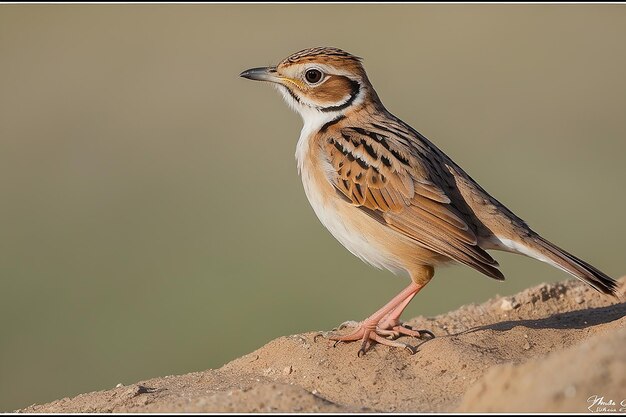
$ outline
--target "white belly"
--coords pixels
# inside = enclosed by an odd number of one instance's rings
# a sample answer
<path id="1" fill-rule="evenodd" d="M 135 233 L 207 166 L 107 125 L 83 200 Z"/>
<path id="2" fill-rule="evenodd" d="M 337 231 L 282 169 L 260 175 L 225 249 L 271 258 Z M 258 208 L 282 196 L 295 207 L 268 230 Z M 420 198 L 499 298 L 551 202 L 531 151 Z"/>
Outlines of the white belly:
<path id="1" fill-rule="evenodd" d="M 406 271 L 401 262 L 385 247 L 384 242 L 380 243 L 380 234 L 376 239 L 367 232 L 368 228 L 358 227 L 360 218 L 362 222 L 374 222 L 366 214 L 355 208 L 345 207 L 349 204 L 334 195 L 329 198 L 323 198 L 320 188 L 316 184 L 305 164 L 301 172 L 305 193 L 314 211 L 321 222 L 339 242 L 353 254 L 365 262 L 379 269 L 387 269 L 395 273 L 405 273 Z M 339 205 L 344 205 L 340 209 Z"/>

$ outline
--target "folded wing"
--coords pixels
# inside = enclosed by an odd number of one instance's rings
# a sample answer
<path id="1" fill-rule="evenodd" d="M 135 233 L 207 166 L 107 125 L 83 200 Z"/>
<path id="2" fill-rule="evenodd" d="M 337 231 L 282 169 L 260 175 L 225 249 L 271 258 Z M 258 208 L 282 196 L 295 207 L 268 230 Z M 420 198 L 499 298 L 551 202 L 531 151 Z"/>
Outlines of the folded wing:
<path id="1" fill-rule="evenodd" d="M 347 201 L 375 217 L 388 227 L 408 237 L 423 247 L 467 265 L 489 276 L 500 280 L 505 278 L 497 268 L 497 263 L 490 255 L 477 245 L 477 237 L 444 190 L 442 180 L 428 173 L 435 172 L 427 165 L 434 158 L 423 158 L 420 154 L 424 149 L 416 149 L 406 135 L 395 135 L 391 129 L 386 129 L 348 127 L 326 135 L 322 142 L 322 152 L 332 168 L 327 170 L 328 180 Z"/>

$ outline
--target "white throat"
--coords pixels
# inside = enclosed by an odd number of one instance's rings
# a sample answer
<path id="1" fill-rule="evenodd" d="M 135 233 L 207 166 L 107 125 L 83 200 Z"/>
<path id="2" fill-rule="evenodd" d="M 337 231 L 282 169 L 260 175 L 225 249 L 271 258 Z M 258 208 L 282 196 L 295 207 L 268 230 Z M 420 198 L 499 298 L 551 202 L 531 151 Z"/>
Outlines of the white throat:
<path id="1" fill-rule="evenodd" d="M 315 132 L 319 131 L 323 125 L 339 116 L 343 112 L 319 112 L 321 111 L 310 109 L 313 111 L 306 113 L 300 113 L 303 119 L 304 124 L 297 143 L 295 155 L 297 162 L 298 172 L 301 173 L 304 159 L 309 149 L 309 140 Z"/>
<path id="2" fill-rule="evenodd" d="M 321 129 L 323 125 L 338 117 L 344 113 L 345 109 L 334 111 L 329 111 L 325 112 L 297 101 L 294 99 L 286 88 L 280 85 L 275 85 L 291 109 L 300 114 L 304 123 L 297 143 L 295 155 L 297 162 L 298 172 L 301 173 L 304 159 L 309 148 L 309 140 L 313 134 Z M 361 103 L 365 94 L 364 88 L 362 88 L 359 94 L 354 101 L 353 105 L 357 105 Z"/>
<path id="3" fill-rule="evenodd" d="M 342 110 L 334 112 L 324 112 L 296 101 L 291 95 L 286 88 L 280 85 L 275 85 L 291 109 L 299 113 L 302 118 L 304 124 L 297 143 L 295 155 L 297 162 L 298 172 L 302 173 L 302 166 L 304 159 L 309 147 L 308 145 L 309 139 L 313 133 L 318 131 L 326 123 L 332 120 L 342 114 Z"/>

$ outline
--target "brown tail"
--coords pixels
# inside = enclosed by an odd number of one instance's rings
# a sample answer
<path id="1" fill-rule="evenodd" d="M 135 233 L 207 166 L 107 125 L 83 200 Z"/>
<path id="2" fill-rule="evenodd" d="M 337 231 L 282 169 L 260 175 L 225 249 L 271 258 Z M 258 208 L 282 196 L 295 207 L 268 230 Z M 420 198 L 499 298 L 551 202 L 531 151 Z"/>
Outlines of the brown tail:
<path id="1" fill-rule="evenodd" d="M 534 235 L 531 239 L 544 256 L 548 258 L 547 262 L 560 269 L 587 283 L 595 289 L 603 293 L 612 295 L 619 298 L 618 285 L 616 281 L 593 266 L 560 248 L 538 235 Z"/>

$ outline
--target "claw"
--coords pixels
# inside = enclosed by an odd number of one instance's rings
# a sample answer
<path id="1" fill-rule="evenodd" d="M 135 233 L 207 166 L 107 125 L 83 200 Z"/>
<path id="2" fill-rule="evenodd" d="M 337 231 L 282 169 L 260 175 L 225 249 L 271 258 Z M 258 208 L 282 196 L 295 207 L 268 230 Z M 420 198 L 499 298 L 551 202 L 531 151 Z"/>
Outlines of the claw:
<path id="1" fill-rule="evenodd" d="M 342 323 L 335 329 L 333 330 L 341 330 L 348 327 L 356 327 L 360 324 L 359 323 L 351 320 L 349 320 Z"/>
<path id="2" fill-rule="evenodd" d="M 324 332 L 319 332 L 315 335 L 314 335 L 313 339 L 314 343 L 316 343 L 318 338 L 324 336 L 323 333 Z"/>
<path id="3" fill-rule="evenodd" d="M 412 346 L 407 344 L 405 347 L 411 354 L 412 355 L 416 354 L 418 350 L 417 347 Z"/>
<path id="4" fill-rule="evenodd" d="M 436 336 L 431 331 L 427 330 L 419 330 L 418 332 L 421 334 L 426 334 L 430 336 L 430 339 L 434 339 Z"/>
<path id="5" fill-rule="evenodd" d="M 398 326 L 406 329 L 409 330 L 416 332 L 420 334 L 419 338 L 422 338 L 422 335 L 425 334 L 429 335 L 431 339 L 436 337 L 433 332 L 432 332 L 428 330 L 415 330 L 414 327 L 407 324 L 401 324 Z"/>
<path id="6" fill-rule="evenodd" d="M 361 345 L 360 349 L 358 350 L 357 355 L 359 358 L 365 355 L 366 353 L 367 346 L 368 342 L 368 340 L 364 340 Z"/>

